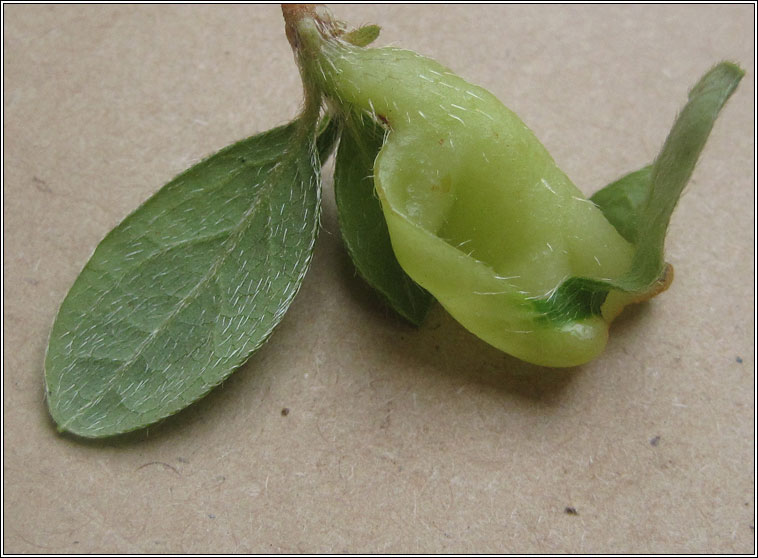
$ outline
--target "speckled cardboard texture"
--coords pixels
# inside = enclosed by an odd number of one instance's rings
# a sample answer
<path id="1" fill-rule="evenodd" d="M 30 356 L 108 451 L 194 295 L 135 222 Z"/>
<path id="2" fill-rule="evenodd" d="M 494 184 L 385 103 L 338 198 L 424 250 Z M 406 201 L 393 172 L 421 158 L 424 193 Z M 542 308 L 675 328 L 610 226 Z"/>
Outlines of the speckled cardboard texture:
<path id="1" fill-rule="evenodd" d="M 43 362 L 48 333 L 59 304 L 100 239 L 160 186 L 193 163 L 234 141 L 288 121 L 301 105 L 299 79 L 277 5 L 4 5 L 3 344 L 3 550 L 7 553 L 67 553 L 590 552 L 754 553 L 754 26 L 754 5 L 334 5 L 334 15 L 353 24 L 378 23 L 384 28 L 377 44 L 402 46 L 427 54 L 494 93 L 535 131 L 564 171 L 588 194 L 654 158 L 691 86 L 711 65 L 725 58 L 739 62 L 748 73 L 721 115 L 671 224 L 666 256 L 676 269 L 675 281 L 667 293 L 627 312 L 614 324 L 606 353 L 586 366 L 561 371 L 527 365 L 480 342 L 437 307 L 418 330 L 396 318 L 357 277 L 341 242 L 329 177 L 325 181 L 322 225 L 311 268 L 296 300 L 269 342 L 209 397 L 146 431 L 104 442 L 85 442 L 58 434 L 47 413 L 43 391 Z"/>

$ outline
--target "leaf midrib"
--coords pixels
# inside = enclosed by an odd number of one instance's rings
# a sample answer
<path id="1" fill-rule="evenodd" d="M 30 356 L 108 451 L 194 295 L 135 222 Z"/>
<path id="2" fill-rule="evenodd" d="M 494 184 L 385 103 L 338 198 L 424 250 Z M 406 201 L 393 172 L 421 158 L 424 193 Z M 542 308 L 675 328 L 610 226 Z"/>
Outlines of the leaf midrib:
<path id="1" fill-rule="evenodd" d="M 202 193 L 185 198 L 182 203 L 196 198 L 204 194 L 216 192 L 240 176 L 246 170 L 258 167 L 259 171 L 256 176 L 268 165 L 273 164 L 276 170 L 276 160 L 273 156 L 262 160 L 252 160 L 244 164 L 235 172 L 228 175 L 216 185 L 206 190 L 202 190 Z M 167 252 L 173 248 L 187 243 L 208 240 L 216 236 L 221 236 L 227 234 L 233 234 L 233 230 L 240 225 L 236 225 L 219 231 L 213 235 L 176 242 L 168 246 L 159 245 L 155 252 L 147 258 L 135 261 L 134 265 L 125 267 L 131 269 L 138 268 L 146 262 Z M 113 288 L 117 288 L 125 292 L 120 286 L 125 276 L 114 277 L 110 269 L 105 268 L 97 271 L 108 274 L 114 281 Z M 167 187 L 180 184 L 180 181 L 191 174 L 192 169 L 176 177 Z M 92 303 L 91 308 L 97 308 L 109 291 L 105 291 Z M 130 226 L 129 222 L 131 215 L 121 225 L 107 236 L 113 235 L 119 228 Z M 144 203 L 146 205 L 156 198 L 165 187 Z M 149 221 L 148 226 L 152 226 L 158 218 L 158 215 Z M 84 269 L 93 270 L 93 264 L 89 261 Z M 179 204 L 168 209 L 173 212 Z M 286 152 L 287 156 L 291 154 L 290 150 Z"/>

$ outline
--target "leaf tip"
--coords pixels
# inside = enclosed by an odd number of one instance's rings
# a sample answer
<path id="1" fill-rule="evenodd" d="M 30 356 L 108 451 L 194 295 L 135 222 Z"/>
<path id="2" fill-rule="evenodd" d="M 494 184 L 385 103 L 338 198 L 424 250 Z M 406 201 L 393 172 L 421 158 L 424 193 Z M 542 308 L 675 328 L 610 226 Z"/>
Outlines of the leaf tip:
<path id="1" fill-rule="evenodd" d="M 718 63 L 705 73 L 695 86 L 690 90 L 689 95 L 690 99 L 710 89 L 714 89 L 723 91 L 724 99 L 729 98 L 745 74 L 745 71 L 737 63 L 725 60 Z"/>

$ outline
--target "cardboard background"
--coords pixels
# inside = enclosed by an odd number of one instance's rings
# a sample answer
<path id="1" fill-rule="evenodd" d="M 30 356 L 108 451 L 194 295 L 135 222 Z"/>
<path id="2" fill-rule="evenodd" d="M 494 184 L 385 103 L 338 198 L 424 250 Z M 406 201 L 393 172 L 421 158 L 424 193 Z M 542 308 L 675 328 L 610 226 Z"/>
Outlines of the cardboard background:
<path id="1" fill-rule="evenodd" d="M 4 540 L 5 552 L 754 552 L 754 47 L 754 5 L 529 6 L 333 5 L 334 15 L 355 25 L 376 22 L 384 28 L 377 45 L 395 44 L 430 55 L 497 95 L 532 128 L 567 174 L 588 193 L 654 158 L 691 85 L 720 59 L 736 60 L 749 72 L 719 119 L 670 228 L 666 252 L 677 273 L 672 289 L 652 302 L 627 312 L 614 326 L 605 355 L 588 365 L 564 371 L 526 365 L 476 340 L 437 307 L 421 330 L 412 329 L 383 308 L 355 275 L 341 244 L 329 181 L 325 185 L 323 224 L 311 270 L 291 309 L 267 345 L 208 398 L 145 432 L 95 444 L 57 435 L 43 398 L 42 365 L 49 327 L 67 290 L 102 236 L 160 186 L 199 159 L 237 140 L 287 121 L 300 104 L 299 80 L 277 6 L 3 5 L 4 9 Z"/>

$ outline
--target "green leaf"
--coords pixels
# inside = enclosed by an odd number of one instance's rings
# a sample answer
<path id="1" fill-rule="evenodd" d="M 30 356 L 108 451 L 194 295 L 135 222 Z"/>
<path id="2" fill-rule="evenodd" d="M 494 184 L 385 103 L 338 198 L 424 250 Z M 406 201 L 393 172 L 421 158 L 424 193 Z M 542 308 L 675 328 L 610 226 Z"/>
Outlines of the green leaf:
<path id="1" fill-rule="evenodd" d="M 600 190 L 589 199 L 598 206 L 608 220 L 616 229 L 623 238 L 632 244 L 636 244 L 640 225 L 640 212 L 647 198 L 651 184 L 652 164 L 630 173 Z"/>
<path id="2" fill-rule="evenodd" d="M 104 437 L 144 427 L 181 410 L 221 383 L 261 345 L 284 315 L 301 284 L 310 261 L 317 230 L 320 196 L 318 157 L 313 144 L 314 129 L 297 121 L 227 147 L 172 180 L 106 236 L 82 271 L 63 302 L 52 329 L 45 364 L 46 393 L 50 412 L 60 429 L 85 437 Z"/>
<path id="3" fill-rule="evenodd" d="M 638 235 L 635 255 L 630 272 L 621 279 L 618 286 L 623 290 L 634 292 L 644 291 L 658 279 L 664 268 L 664 241 L 670 218 L 684 188 L 689 180 L 719 112 L 736 88 L 744 74 L 743 70 L 733 63 L 722 62 L 706 73 L 690 92 L 688 102 L 680 113 L 652 167 L 648 194 L 639 211 Z"/>
<path id="4" fill-rule="evenodd" d="M 719 112 L 736 88 L 744 74 L 743 70 L 733 63 L 722 62 L 706 73 L 690 92 L 688 102 L 678 116 L 659 154 L 653 164 L 629 174 L 599 191 L 591 198 L 623 237 L 635 246 L 635 252 L 630 270 L 615 282 L 605 282 L 576 278 L 568 279 L 546 299 L 535 302 L 548 319 L 563 321 L 574 315 L 600 315 L 598 300 L 602 302 L 612 289 L 638 295 L 650 291 L 661 278 L 666 268 L 664 257 L 664 240 L 671 216 L 683 190 L 690 178 Z"/>
<path id="5" fill-rule="evenodd" d="M 370 25 L 366 25 L 346 33 L 343 37 L 344 40 L 356 46 L 361 47 L 367 46 L 378 38 L 381 30 L 380 26 L 371 24 Z"/>
<path id="6" fill-rule="evenodd" d="M 334 179 L 335 197 L 343 240 L 359 274 L 375 289 L 396 312 L 415 325 L 421 324 L 434 300 L 430 294 L 415 283 L 400 266 L 393 251 L 387 226 L 380 202 L 375 193 L 373 175 L 374 162 L 384 140 L 384 130 L 371 119 L 356 117 L 350 119 L 342 132 L 336 160 Z"/>

